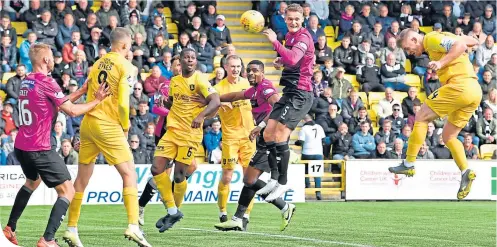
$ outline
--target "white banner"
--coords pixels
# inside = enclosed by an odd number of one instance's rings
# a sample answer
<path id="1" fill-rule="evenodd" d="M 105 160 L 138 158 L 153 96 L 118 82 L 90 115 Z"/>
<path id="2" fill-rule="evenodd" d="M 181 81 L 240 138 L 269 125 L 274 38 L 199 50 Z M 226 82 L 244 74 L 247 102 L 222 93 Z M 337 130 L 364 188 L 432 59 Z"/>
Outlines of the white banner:
<path id="1" fill-rule="evenodd" d="M 416 174 L 412 177 L 407 177 L 404 175 L 396 175 L 389 172 L 388 167 L 399 165 L 399 160 L 349 160 L 346 164 L 346 200 L 457 200 L 457 193 L 460 185 L 461 173 L 453 160 L 444 160 L 430 161 L 420 160 L 416 162 Z M 491 161 L 481 161 L 469 160 L 469 168 L 474 170 L 477 176 L 472 185 L 471 193 L 464 200 L 490 200 L 492 195 L 491 176 L 492 165 L 496 165 Z"/>
<path id="2" fill-rule="evenodd" d="M 122 180 L 115 168 L 111 166 L 96 165 L 92 177 L 85 191 L 83 202 L 85 204 L 120 204 L 123 202 L 122 193 Z M 218 183 L 222 175 L 222 171 L 220 165 L 203 164 L 198 166 L 198 170 L 188 179 L 188 185 L 184 203 L 213 203 L 217 202 L 217 191 Z M 2 166 L 0 169 L 0 206 L 12 206 L 17 192 L 26 181 L 20 166 Z M 303 165 L 290 165 L 288 173 L 288 181 L 291 181 L 290 186 L 292 190 L 288 191 L 283 197 L 286 201 L 295 202 L 305 202 L 305 186 L 304 179 L 305 173 Z M 57 197 L 55 190 L 48 188 L 42 183 L 30 199 L 29 205 L 50 205 L 54 203 Z M 237 203 L 243 186 L 243 172 L 239 165 L 234 172 L 230 188 L 229 203 Z M 139 195 L 151 176 L 150 165 L 136 165 L 136 167 Z M 77 166 L 68 166 L 70 173 L 74 181 L 77 174 Z M 161 203 L 157 193 L 150 203 Z M 269 174 L 265 173 L 261 175 L 261 179 L 267 181 Z M 256 202 L 264 201 L 257 196 Z"/>

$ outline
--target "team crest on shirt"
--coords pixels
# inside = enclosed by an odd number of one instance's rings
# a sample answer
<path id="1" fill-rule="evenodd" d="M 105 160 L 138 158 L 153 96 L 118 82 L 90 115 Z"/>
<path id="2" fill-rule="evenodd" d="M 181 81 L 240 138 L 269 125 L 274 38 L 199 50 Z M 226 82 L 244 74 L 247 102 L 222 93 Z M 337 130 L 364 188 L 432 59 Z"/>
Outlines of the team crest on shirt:
<path id="1" fill-rule="evenodd" d="M 264 95 L 267 95 L 272 93 L 275 91 L 271 88 L 267 89 L 266 88 L 263 92 Z"/>
<path id="2" fill-rule="evenodd" d="M 55 92 L 55 96 L 57 99 L 61 99 L 65 97 L 65 95 L 61 92 L 57 92 L 56 94 Z"/>
<path id="3" fill-rule="evenodd" d="M 193 91 L 195 90 L 195 86 L 196 85 L 192 84 L 190 85 L 189 86 L 190 90 Z"/>
<path id="4" fill-rule="evenodd" d="M 216 90 L 212 87 L 208 87 L 207 91 L 210 93 L 216 93 Z"/>

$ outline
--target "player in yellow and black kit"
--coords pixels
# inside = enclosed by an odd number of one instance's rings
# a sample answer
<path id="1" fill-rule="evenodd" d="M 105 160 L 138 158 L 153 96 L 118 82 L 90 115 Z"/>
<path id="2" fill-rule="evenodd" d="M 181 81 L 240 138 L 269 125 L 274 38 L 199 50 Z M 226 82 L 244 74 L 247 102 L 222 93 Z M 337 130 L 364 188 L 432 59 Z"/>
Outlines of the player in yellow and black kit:
<path id="1" fill-rule="evenodd" d="M 93 172 L 94 163 L 98 154 L 102 153 L 109 164 L 114 166 L 120 174 L 123 180 L 123 198 L 128 217 L 128 227 L 125 232 L 125 236 L 142 246 L 151 246 L 145 239 L 138 225 L 137 177 L 131 151 L 127 139 L 128 130 L 130 126 L 129 119 L 129 90 L 134 70 L 132 64 L 125 58 L 131 46 L 131 35 L 125 28 L 116 28 L 111 34 L 112 50 L 96 62 L 90 72 L 88 82 L 88 96 L 87 101 L 93 101 L 93 92 L 98 89 L 100 84 L 106 82 L 110 88 L 111 96 L 107 98 L 96 107 L 85 115 L 82 121 L 80 130 L 81 134 L 80 145 L 78 174 L 74 184 L 76 193 L 69 207 L 68 229 L 65 233 L 63 238 L 71 247 L 78 247 L 82 246 L 77 229 L 77 223 L 79 219 L 84 192 Z"/>
<path id="2" fill-rule="evenodd" d="M 468 36 L 459 36 L 449 33 L 430 32 L 425 37 L 410 29 L 406 29 L 399 34 L 398 45 L 404 49 L 409 55 L 419 56 L 424 52 L 428 54 L 430 59 L 429 68 L 436 71 L 443 86 L 428 96 L 420 111 L 416 115 L 414 128 L 408 142 L 407 157 L 398 167 L 390 167 L 389 171 L 398 174 L 414 175 L 414 164 L 420 148 L 425 140 L 428 123 L 436 118 L 448 116 L 448 121 L 443 128 L 442 137 L 456 163 L 461 171 L 462 177 L 457 197 L 460 201 L 469 194 L 472 183 L 476 175 L 468 166 L 463 145 L 457 138 L 460 131 L 467 123 L 481 101 L 482 92 L 472 65 L 466 53 L 467 49 L 478 44 L 477 40 Z"/>
<path id="3" fill-rule="evenodd" d="M 168 214 L 156 223 L 156 227 L 159 228 L 159 232 L 163 232 L 169 229 L 183 217 L 183 213 L 179 211 L 175 204 L 175 198 L 183 198 L 186 191 L 187 183 L 185 176 L 188 166 L 194 158 L 194 155 L 201 143 L 203 138 L 203 131 L 202 127 L 205 117 L 209 116 L 217 111 L 220 105 L 219 94 L 211 86 L 206 76 L 196 70 L 197 63 L 196 52 L 192 49 L 187 48 L 182 50 L 180 57 L 182 71 L 182 75 L 175 76 L 171 80 L 169 90 L 169 99 L 165 104 L 170 110 L 167 119 L 167 131 L 158 144 L 155 153 L 154 161 L 151 171 L 158 189 L 167 208 Z M 166 170 L 172 160 L 175 160 L 174 175 L 175 188 L 173 193 L 172 187 L 172 183 Z M 206 107 L 199 103 L 191 100 L 193 96 L 200 95 L 206 99 L 208 103 Z"/>
<path id="4" fill-rule="evenodd" d="M 227 213 L 227 204 L 230 190 L 229 186 L 231 182 L 233 173 L 236 165 L 240 164 L 245 172 L 256 149 L 256 145 L 249 138 L 251 132 L 255 127 L 250 100 L 243 99 L 229 103 L 224 103 L 219 111 L 222 127 L 222 178 L 218 185 L 218 205 L 220 212 L 219 214 L 220 222 L 225 222 L 228 220 Z M 227 56 L 225 68 L 227 72 L 227 77 L 214 86 L 220 95 L 247 90 L 251 87 L 248 80 L 240 76 L 242 68 L 241 58 L 235 55 Z M 248 223 L 248 217 L 253 205 L 253 199 L 243 218 L 243 224 L 245 230 Z"/>

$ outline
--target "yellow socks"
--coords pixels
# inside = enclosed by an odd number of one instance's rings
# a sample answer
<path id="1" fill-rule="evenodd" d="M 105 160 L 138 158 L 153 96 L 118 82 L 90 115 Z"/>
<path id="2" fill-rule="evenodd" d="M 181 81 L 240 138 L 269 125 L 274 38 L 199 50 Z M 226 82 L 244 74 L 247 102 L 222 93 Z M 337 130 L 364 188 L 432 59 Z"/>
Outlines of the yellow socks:
<path id="1" fill-rule="evenodd" d="M 184 181 L 179 183 L 175 183 L 174 188 L 174 193 L 173 191 L 174 199 L 175 203 L 177 208 L 180 208 L 184 199 L 184 196 L 186 192 L 187 188 L 187 180 L 185 179 Z"/>
<path id="2" fill-rule="evenodd" d="M 468 164 L 467 159 L 465 155 L 465 152 L 463 144 L 457 138 L 453 138 L 446 142 L 445 144 L 450 151 L 455 162 L 461 171 L 463 171 L 467 169 L 468 168 Z"/>
<path id="3" fill-rule="evenodd" d="M 84 196 L 84 192 L 76 192 L 71 202 L 69 207 L 68 222 L 68 227 L 77 227 L 77 224 L 79 220 L 81 209 L 82 201 Z"/>
<path id="4" fill-rule="evenodd" d="M 413 130 L 409 138 L 408 142 L 408 146 L 406 154 L 406 161 L 410 163 L 415 162 L 418 154 L 421 147 L 425 141 L 427 133 L 428 125 L 426 122 L 415 122 Z"/>
<path id="5" fill-rule="evenodd" d="M 138 225 L 139 211 L 138 196 L 137 188 L 133 187 L 126 187 L 124 188 L 123 189 L 123 195 L 124 205 L 126 209 L 128 217 L 128 222 L 129 224 Z"/>
<path id="6" fill-rule="evenodd" d="M 173 194 L 172 187 L 172 183 L 169 176 L 166 172 L 161 173 L 161 174 L 154 176 L 154 181 L 156 182 L 157 188 L 161 195 L 163 201 L 165 201 L 166 205 L 167 208 L 171 208 L 176 207 Z"/>
<path id="7" fill-rule="evenodd" d="M 218 205 L 220 212 L 227 212 L 227 205 L 230 188 L 229 184 L 225 185 L 221 180 L 218 185 Z"/>

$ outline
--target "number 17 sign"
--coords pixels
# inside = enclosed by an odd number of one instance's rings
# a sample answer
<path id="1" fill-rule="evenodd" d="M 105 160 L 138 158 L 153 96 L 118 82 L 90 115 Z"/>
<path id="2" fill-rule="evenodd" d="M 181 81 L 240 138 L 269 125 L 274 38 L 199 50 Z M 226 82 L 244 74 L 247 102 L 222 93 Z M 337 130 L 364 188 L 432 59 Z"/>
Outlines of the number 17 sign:
<path id="1" fill-rule="evenodd" d="M 322 160 L 313 160 L 308 162 L 308 175 L 311 177 L 323 177 L 324 175 L 324 165 Z"/>

